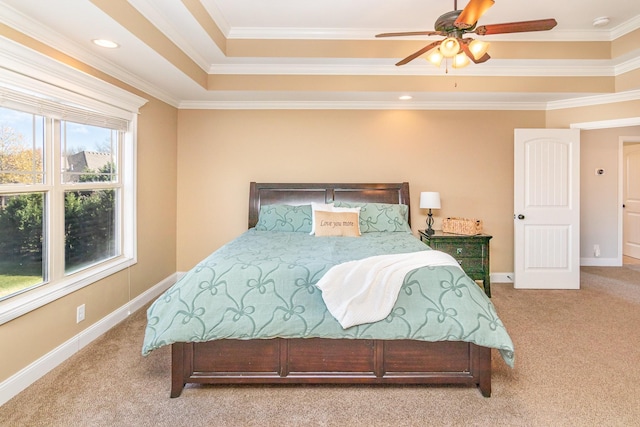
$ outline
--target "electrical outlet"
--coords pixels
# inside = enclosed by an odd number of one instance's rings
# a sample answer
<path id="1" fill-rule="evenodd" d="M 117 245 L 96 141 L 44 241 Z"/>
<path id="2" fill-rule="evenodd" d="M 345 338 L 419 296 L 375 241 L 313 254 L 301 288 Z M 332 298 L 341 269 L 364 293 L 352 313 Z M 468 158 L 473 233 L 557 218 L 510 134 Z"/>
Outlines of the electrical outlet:
<path id="1" fill-rule="evenodd" d="M 77 307 L 76 315 L 76 319 L 77 323 L 79 323 L 85 319 L 85 304 L 83 304 Z"/>
<path id="2" fill-rule="evenodd" d="M 600 248 L 598 244 L 595 244 L 593 249 L 595 258 L 600 256 Z"/>

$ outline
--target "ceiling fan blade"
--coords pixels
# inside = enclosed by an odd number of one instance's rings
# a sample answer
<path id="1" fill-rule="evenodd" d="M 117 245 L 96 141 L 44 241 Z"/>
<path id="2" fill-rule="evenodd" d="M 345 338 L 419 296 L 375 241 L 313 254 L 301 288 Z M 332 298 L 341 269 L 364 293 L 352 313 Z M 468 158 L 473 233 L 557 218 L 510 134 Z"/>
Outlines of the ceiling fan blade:
<path id="1" fill-rule="evenodd" d="M 484 63 L 485 62 L 491 58 L 489 54 L 487 53 L 485 53 L 482 57 L 475 61 L 476 64 Z"/>
<path id="2" fill-rule="evenodd" d="M 462 11 L 455 21 L 454 26 L 459 29 L 467 29 L 473 27 L 479 19 L 495 2 L 494 0 L 470 0 L 466 7 Z"/>
<path id="3" fill-rule="evenodd" d="M 412 54 L 395 64 L 397 66 L 399 66 L 404 65 L 413 60 L 437 46 L 441 43 L 441 39 L 440 41 L 436 41 L 426 46 Z"/>
<path id="4" fill-rule="evenodd" d="M 557 21 L 554 19 L 544 19 L 542 20 L 525 21 L 508 23 L 485 25 L 477 27 L 474 32 L 479 35 L 487 35 L 511 33 L 523 32 L 544 31 L 550 30 L 557 25 Z"/>
<path id="5" fill-rule="evenodd" d="M 388 37 L 411 36 L 425 36 L 440 35 L 444 35 L 442 32 L 438 31 L 417 31 L 415 32 L 407 32 L 387 33 L 383 33 L 375 35 L 375 37 L 379 38 L 384 37 Z"/>

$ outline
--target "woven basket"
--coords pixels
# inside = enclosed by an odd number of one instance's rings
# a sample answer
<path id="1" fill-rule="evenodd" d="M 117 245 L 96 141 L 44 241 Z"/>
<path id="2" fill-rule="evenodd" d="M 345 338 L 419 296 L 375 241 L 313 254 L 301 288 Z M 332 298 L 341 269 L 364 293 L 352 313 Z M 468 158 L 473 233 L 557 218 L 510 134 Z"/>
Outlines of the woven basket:
<path id="1" fill-rule="evenodd" d="M 465 235 L 474 235 L 481 234 L 483 231 L 482 221 L 480 220 L 463 218 L 447 218 L 442 220 L 442 231 L 449 233 Z"/>

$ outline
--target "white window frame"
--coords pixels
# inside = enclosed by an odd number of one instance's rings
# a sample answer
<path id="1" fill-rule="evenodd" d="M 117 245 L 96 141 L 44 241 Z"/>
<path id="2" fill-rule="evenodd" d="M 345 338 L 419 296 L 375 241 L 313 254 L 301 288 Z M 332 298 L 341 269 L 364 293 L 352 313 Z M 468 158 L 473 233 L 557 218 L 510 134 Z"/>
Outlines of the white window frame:
<path id="1" fill-rule="evenodd" d="M 4 88 L 24 93 L 29 96 L 40 97 L 48 102 L 52 101 L 76 107 L 114 118 L 127 120 L 129 124 L 121 148 L 121 177 L 122 181 L 121 216 L 122 255 L 53 281 L 0 302 L 0 325 L 5 323 L 129 267 L 137 262 L 136 167 L 137 121 L 139 109 L 148 101 L 143 98 L 74 69 L 7 40 L 0 40 L 0 63 L 4 64 L 0 71 L 0 105 L 2 105 L 2 92 Z M 49 238 L 59 239 L 53 226 L 48 228 Z M 50 257 L 60 257 L 65 255 L 55 252 Z M 52 221 L 60 222 L 51 212 Z M 49 158 L 54 153 L 48 153 Z"/>

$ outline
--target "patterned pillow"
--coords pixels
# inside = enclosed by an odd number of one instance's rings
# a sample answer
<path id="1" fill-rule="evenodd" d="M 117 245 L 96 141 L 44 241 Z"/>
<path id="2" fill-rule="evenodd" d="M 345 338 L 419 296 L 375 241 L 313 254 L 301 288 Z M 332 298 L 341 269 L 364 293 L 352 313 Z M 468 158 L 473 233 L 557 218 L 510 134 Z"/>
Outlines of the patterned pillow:
<path id="1" fill-rule="evenodd" d="M 358 212 L 322 211 L 319 210 L 315 212 L 316 223 L 315 236 L 338 236 L 359 237 Z"/>
<path id="2" fill-rule="evenodd" d="M 261 206 L 259 212 L 259 217 L 255 229 L 259 231 L 297 232 L 304 232 L 309 233 L 311 230 L 312 216 L 311 205 L 302 205 L 296 206 L 279 204 Z"/>
<path id="3" fill-rule="evenodd" d="M 362 233 L 369 232 L 412 232 L 408 222 L 408 206 L 404 204 L 370 203 L 335 202 L 335 206 L 352 207 L 360 207 L 360 230 Z"/>

